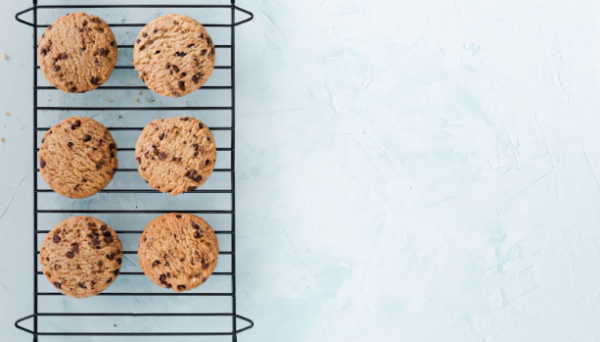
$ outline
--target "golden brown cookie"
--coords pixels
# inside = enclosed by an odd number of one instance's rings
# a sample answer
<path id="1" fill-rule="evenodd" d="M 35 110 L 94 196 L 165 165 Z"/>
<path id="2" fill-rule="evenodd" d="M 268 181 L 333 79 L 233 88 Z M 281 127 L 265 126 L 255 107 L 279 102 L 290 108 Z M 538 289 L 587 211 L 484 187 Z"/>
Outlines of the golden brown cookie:
<path id="1" fill-rule="evenodd" d="M 200 217 L 190 214 L 169 213 L 158 217 L 151 221 L 146 227 L 140 238 L 140 245 L 138 252 L 140 266 L 146 276 L 158 285 L 179 292 L 191 290 L 204 283 L 210 276 L 216 267 L 219 248 L 216 235 L 208 223 Z"/>
<path id="2" fill-rule="evenodd" d="M 147 24 L 138 35 L 134 48 L 133 64 L 139 72 L 139 76 L 150 89 L 162 95 L 174 97 L 180 97 L 199 89 L 208 79 L 212 73 L 215 62 L 215 49 L 211 38 L 204 26 L 188 16 L 177 14 L 171 14 L 162 16 Z"/>
<path id="3" fill-rule="evenodd" d="M 93 296 L 103 291 L 113 283 L 119 273 L 122 261 L 122 245 L 115 231 L 103 222 L 93 217 L 79 216 L 66 219 L 57 224 L 47 235 L 42 244 L 40 252 L 40 258 L 43 272 L 51 283 L 62 293 L 72 297 L 83 298 Z"/>
<path id="4" fill-rule="evenodd" d="M 136 144 L 136 159 L 139 165 L 138 170 L 140 174 L 148 183 L 152 187 L 162 192 L 169 193 L 173 196 L 188 191 L 194 190 L 205 182 L 213 171 L 216 160 L 216 145 L 210 129 L 199 120 L 189 117 L 175 117 L 166 119 L 161 119 L 150 122 L 143 130 Z"/>
<path id="5" fill-rule="evenodd" d="M 110 132 L 101 124 L 93 119 L 81 117 L 72 117 L 64 120 L 44 134 L 38 156 L 41 175 L 49 186 L 58 194 L 71 198 L 84 198 L 95 194 L 104 188 L 112 180 L 114 173 L 118 166 L 117 155 L 117 146 Z"/>
<path id="6" fill-rule="evenodd" d="M 38 57 L 41 71 L 50 84 L 68 93 L 80 93 L 95 89 L 109 79 L 115 66 L 118 56 L 117 43 L 114 35 L 107 23 L 95 15 L 90 16 L 85 13 L 72 13 L 61 16 L 53 24 L 48 26 L 39 41 L 38 50 Z"/>

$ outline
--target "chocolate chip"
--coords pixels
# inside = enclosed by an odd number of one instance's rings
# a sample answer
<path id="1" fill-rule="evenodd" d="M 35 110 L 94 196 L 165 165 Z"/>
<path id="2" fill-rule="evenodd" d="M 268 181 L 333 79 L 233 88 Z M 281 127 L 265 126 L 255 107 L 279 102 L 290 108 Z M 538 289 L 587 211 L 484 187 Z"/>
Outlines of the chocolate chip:
<path id="1" fill-rule="evenodd" d="M 213 47 L 211 47 L 211 52 L 214 56 L 215 52 L 215 48 Z"/>
<path id="2" fill-rule="evenodd" d="M 203 263 L 201 267 L 203 268 L 201 269 L 206 269 L 210 266 L 209 265 L 208 263 Z"/>
<path id="3" fill-rule="evenodd" d="M 189 186 L 187 190 L 188 191 L 193 191 L 198 188 L 194 186 Z"/>
<path id="4" fill-rule="evenodd" d="M 162 51 L 158 50 L 154 52 L 156 53 L 154 54 L 158 54 Z"/>
<path id="5" fill-rule="evenodd" d="M 194 238 L 201 238 L 203 236 L 202 232 L 198 230 L 198 232 L 197 230 L 194 234 Z"/>
<path id="6" fill-rule="evenodd" d="M 102 230 L 100 231 L 104 231 L 107 230 L 107 225 L 102 225 L 100 229 Z"/>
<path id="7" fill-rule="evenodd" d="M 163 265 L 167 267 L 171 265 L 169 264 L 171 263 L 167 262 Z"/>
<path id="8" fill-rule="evenodd" d="M 111 41 L 110 45 L 113 46 L 115 45 L 115 41 Z"/>
<path id="9" fill-rule="evenodd" d="M 192 228 L 198 230 L 196 229 L 200 229 L 200 226 L 198 224 L 194 223 L 192 223 Z"/>
<path id="10" fill-rule="evenodd" d="M 165 284 L 166 288 L 170 288 L 173 286 L 169 283 Z"/>
<path id="11" fill-rule="evenodd" d="M 70 149 L 74 144 L 73 142 L 68 142 L 67 145 Z"/>
<path id="12" fill-rule="evenodd" d="M 166 153 L 161 151 L 159 154 L 159 160 L 163 160 L 166 159 L 167 155 Z"/>
<path id="13" fill-rule="evenodd" d="M 48 30 L 51 30 L 53 28 L 52 25 L 49 25 L 48 28 Z"/>
<path id="14" fill-rule="evenodd" d="M 161 274 L 159 278 L 159 279 L 161 282 L 166 281 L 166 276 L 165 274 Z"/>
<path id="15" fill-rule="evenodd" d="M 91 19 L 92 21 L 98 24 L 100 23 L 100 21 L 99 17 L 95 17 Z"/>
<path id="16" fill-rule="evenodd" d="M 139 165 L 140 163 L 141 165 L 141 157 L 136 157 L 136 159 Z"/>
<path id="17" fill-rule="evenodd" d="M 73 130 L 81 126 L 81 122 L 80 120 L 76 120 L 71 126 L 71 127 Z"/>
<path id="18" fill-rule="evenodd" d="M 155 260 L 153 263 L 153 267 L 155 267 L 159 265 L 160 263 L 160 261 L 159 260 Z"/>
<path id="19" fill-rule="evenodd" d="M 110 253 L 106 255 L 106 258 L 110 260 L 113 260 L 114 258 L 114 254 L 112 253 Z"/>
<path id="20" fill-rule="evenodd" d="M 105 237 L 105 242 L 108 243 L 112 243 L 113 241 L 113 240 L 112 236 L 109 236 Z"/>
<path id="21" fill-rule="evenodd" d="M 180 120 L 183 121 L 188 121 L 189 119 L 189 117 L 181 117 Z"/>
<path id="22" fill-rule="evenodd" d="M 90 141 L 92 139 L 91 135 L 86 134 L 84 137 L 83 141 L 86 142 Z"/>
<path id="23" fill-rule="evenodd" d="M 142 35 L 144 36 L 142 37 L 146 37 L 149 35 L 145 32 L 144 31 Z"/>
<path id="24" fill-rule="evenodd" d="M 191 179 L 195 179 L 193 178 L 197 175 L 197 171 L 195 170 L 190 170 L 192 171 L 188 171 L 185 176 Z"/>
<path id="25" fill-rule="evenodd" d="M 198 84 L 201 78 L 199 75 L 200 74 L 197 74 L 192 77 L 192 81 L 196 84 Z"/>
<path id="26" fill-rule="evenodd" d="M 177 213 L 176 218 L 180 219 L 182 216 L 183 215 L 178 214 Z"/>
<path id="27" fill-rule="evenodd" d="M 183 52 L 176 52 L 175 56 L 176 55 L 178 57 L 183 57 L 187 55 L 187 53 Z"/>
<path id="28" fill-rule="evenodd" d="M 158 32 L 158 29 L 154 29 L 153 32 L 156 33 Z"/>
<path id="29" fill-rule="evenodd" d="M 113 150 L 111 149 L 116 149 L 117 147 L 115 143 L 111 143 L 110 145 L 109 143 L 109 149 Z"/>
<path id="30" fill-rule="evenodd" d="M 85 19 L 82 23 L 83 26 L 86 26 L 88 23 L 87 19 L 86 21 Z"/>
<path id="31" fill-rule="evenodd" d="M 74 257 L 74 253 L 70 251 L 66 253 L 66 257 L 70 259 Z"/>
<path id="32" fill-rule="evenodd" d="M 203 39 L 204 38 L 204 34 L 202 32 L 199 37 L 199 38 Z"/>
<path id="33" fill-rule="evenodd" d="M 205 163 L 205 165 L 210 165 L 211 163 L 211 161 L 207 159 Z"/>
<path id="34" fill-rule="evenodd" d="M 165 136 L 165 133 L 164 132 L 160 134 L 159 137 L 160 140 L 163 140 Z"/>
<path id="35" fill-rule="evenodd" d="M 92 77 L 90 82 L 94 85 L 97 85 L 99 81 L 100 80 L 96 77 Z"/>
<path id="36" fill-rule="evenodd" d="M 140 51 L 141 51 L 145 50 L 146 46 L 142 46 L 141 48 L 140 46 Z"/>
<path id="37" fill-rule="evenodd" d="M 98 51 L 98 54 L 101 56 L 103 56 L 105 52 L 105 49 L 101 47 L 100 47 Z"/>
<path id="38" fill-rule="evenodd" d="M 87 289 L 87 287 L 84 283 L 80 282 L 78 283 L 78 287 L 85 289 Z"/>
<path id="39" fill-rule="evenodd" d="M 179 22 L 177 21 L 173 21 L 174 25 L 179 25 Z"/>
<path id="40" fill-rule="evenodd" d="M 53 283 L 56 288 L 61 289 L 62 287 L 61 283 L 57 282 L 55 282 Z"/>
<path id="41" fill-rule="evenodd" d="M 94 245 L 99 245 L 100 243 L 100 241 L 95 237 L 91 239 L 91 244 Z"/>
<path id="42" fill-rule="evenodd" d="M 117 269 L 113 271 L 113 273 L 116 277 L 118 275 L 120 270 L 118 269 Z"/>
<path id="43" fill-rule="evenodd" d="M 202 179 L 202 175 L 198 175 L 192 179 L 195 180 L 193 181 L 200 182 Z"/>
<path id="44" fill-rule="evenodd" d="M 202 57 L 203 56 L 206 55 L 206 54 L 208 50 L 207 49 L 203 49 L 201 52 Z"/>
<path id="45" fill-rule="evenodd" d="M 46 165 L 46 163 L 44 159 L 40 159 L 40 168 L 44 168 Z"/>
<path id="46" fill-rule="evenodd" d="M 177 288 L 182 291 L 186 289 L 186 286 L 184 285 L 178 285 L 178 287 Z"/>
<path id="47" fill-rule="evenodd" d="M 76 245 L 72 247 L 72 251 L 75 253 L 79 252 L 79 247 L 80 246 Z"/>
<path id="48" fill-rule="evenodd" d="M 59 65 L 54 65 L 53 70 L 55 72 L 57 72 L 61 69 Z"/>
<path id="49" fill-rule="evenodd" d="M 63 60 L 68 58 L 68 54 L 66 53 L 64 53 L 60 56 L 62 60 L 63 58 Z"/>
<path id="50" fill-rule="evenodd" d="M 186 77 L 187 75 L 184 71 L 181 75 L 182 77 Z"/>
<path id="51" fill-rule="evenodd" d="M 107 283 L 108 283 L 112 282 L 113 278 L 111 277 L 112 278 L 108 278 L 106 282 Z"/>
<path id="52" fill-rule="evenodd" d="M 82 52 L 86 51 L 86 47 L 84 46 L 85 47 L 81 48 L 81 52 Z M 80 30 L 80 32 L 81 32 L 81 31 Z"/>
<path id="53" fill-rule="evenodd" d="M 103 164 L 101 163 L 103 162 L 100 162 L 96 164 L 97 171 L 98 170 L 100 170 L 101 169 Z"/>
<path id="54" fill-rule="evenodd" d="M 77 91 L 77 87 L 72 87 L 68 90 L 71 92 L 76 92 Z"/>
<path id="55" fill-rule="evenodd" d="M 123 264 L 122 263 L 122 259 L 120 258 L 119 258 L 117 259 L 116 260 L 119 265 Z"/>
<path id="56" fill-rule="evenodd" d="M 174 71 L 178 73 L 180 71 L 178 67 L 175 65 L 173 65 L 172 68 Z"/>
<path id="57" fill-rule="evenodd" d="M 54 243 L 58 243 L 62 240 L 61 239 L 58 235 L 54 235 L 53 237 L 53 241 Z"/>

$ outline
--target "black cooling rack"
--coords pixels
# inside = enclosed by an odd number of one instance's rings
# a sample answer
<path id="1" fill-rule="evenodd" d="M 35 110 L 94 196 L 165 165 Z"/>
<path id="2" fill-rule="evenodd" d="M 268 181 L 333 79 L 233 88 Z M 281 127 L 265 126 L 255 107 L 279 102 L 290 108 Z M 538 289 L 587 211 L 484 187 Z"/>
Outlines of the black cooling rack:
<path id="1" fill-rule="evenodd" d="M 169 340 L 203 335 L 203 340 L 237 341 L 237 334 L 253 327 L 254 323 L 236 312 L 235 219 L 235 27 L 253 19 L 253 14 L 236 6 L 234 0 L 229 4 L 110 4 L 86 5 L 83 0 L 63 5 L 56 5 L 43 0 L 33 0 L 33 6 L 16 14 L 16 20 L 33 28 L 33 166 L 34 192 L 33 215 L 33 313 L 15 322 L 17 328 L 33 335 L 33 340 L 69 341 L 89 340 L 115 341 L 115 336 L 128 336 L 121 338 L 149 341 L 156 337 L 172 336 Z M 102 106 L 93 101 L 83 101 L 91 106 L 40 105 L 40 92 L 48 92 L 55 98 L 67 96 L 52 86 L 39 84 L 37 53 L 37 38 L 48 25 L 48 19 L 42 24 L 39 17 L 44 14 L 55 19 L 65 12 L 85 12 L 92 14 L 110 9 L 111 13 L 149 11 L 152 17 L 158 11 L 191 15 L 192 10 L 218 13 L 204 20 L 196 18 L 210 31 L 215 43 L 219 43 L 212 31 L 219 29 L 230 31 L 220 35 L 229 39 L 228 44 L 216 44 L 217 54 L 229 52 L 227 64 L 214 66 L 216 70 L 223 69 L 229 72 L 228 84 L 206 85 L 196 92 L 210 92 L 210 97 L 227 98 L 229 105 L 207 106 L 186 104 L 185 98 L 174 101 L 165 101 L 172 105 Z M 141 114 L 139 119 L 128 120 L 126 124 L 109 127 L 113 134 L 124 133 L 139 134 L 147 122 L 154 120 L 158 114 L 168 111 L 181 112 L 203 119 L 204 113 L 210 112 L 221 117 L 227 116 L 228 125 L 211 126 L 213 133 L 224 132 L 229 134 L 228 138 L 217 141 L 218 160 L 226 159 L 228 165 L 216 168 L 213 174 L 229 180 L 226 188 L 200 189 L 184 194 L 185 207 L 178 200 L 166 210 L 134 205 L 124 208 L 109 208 L 90 202 L 87 206 L 43 207 L 40 196 L 53 195 L 52 191 L 39 182 L 37 155 L 39 138 L 51 125 L 40 126 L 38 123 L 48 111 L 68 116 L 101 113 L 124 113 L 118 117 Z M 51 227 L 49 215 L 56 215 L 64 218 L 78 214 L 110 217 L 136 223 L 134 228 L 114 227 L 121 238 L 130 237 L 134 240 L 138 239 L 146 223 L 152 218 L 167 212 L 184 212 L 211 216 L 224 223 L 227 229 L 214 229 L 220 241 L 226 239 L 231 249 L 220 252 L 219 265 L 225 264 L 225 270 L 217 269 L 207 284 L 214 278 L 228 279 L 229 290 L 222 291 L 223 286 L 214 286 L 207 292 L 201 286 L 195 291 L 180 293 L 160 289 L 148 291 L 140 286 L 126 286 L 146 279 L 134 260 L 130 264 L 131 271 L 122 270 L 117 280 L 126 291 L 106 291 L 90 299 L 79 299 L 77 303 L 53 289 L 44 289 L 46 282 L 38 264 L 39 244 Z M 105 201 L 121 203 L 120 196 L 169 196 L 148 188 L 135 188 L 117 185 L 101 191 Z M 112 16 L 105 19 L 113 29 L 132 30 L 127 37 L 135 37 L 146 22 L 111 22 Z M 148 89 L 145 85 L 111 84 L 100 86 L 94 93 L 105 90 L 122 92 Z M 227 209 L 199 208 L 201 203 L 212 203 L 212 196 L 226 196 L 213 201 L 228 201 Z M 137 166 L 118 168 L 116 175 L 137 175 Z M 128 302 L 140 302 L 142 308 L 133 312 L 121 312 Z M 124 242 L 124 257 L 135 258 L 137 245 L 130 249 Z M 174 331 L 168 323 L 177 320 L 176 326 L 182 326 L 181 320 L 186 320 L 188 329 Z M 123 164 L 124 154 L 134 151 L 133 147 L 119 148 L 119 163 Z M 134 69 L 130 62 L 125 65 L 118 63 L 112 78 L 123 69 Z M 119 53 L 133 50 L 133 45 L 120 45 Z M 83 329 L 86 319 L 96 327 L 94 331 Z M 87 303 L 88 310 L 75 309 L 79 303 Z M 56 300 L 40 309 L 43 301 L 48 299 Z M 178 307 L 193 308 L 184 312 L 178 312 Z M 212 305 L 221 308 L 218 312 L 211 312 Z M 122 281 L 125 277 L 135 277 L 136 280 Z M 236 22 L 236 12 L 243 17 Z M 221 18 L 216 22 L 209 22 L 211 18 Z M 21 19 L 25 14 L 31 21 Z M 162 310 L 151 310 L 162 305 Z"/>

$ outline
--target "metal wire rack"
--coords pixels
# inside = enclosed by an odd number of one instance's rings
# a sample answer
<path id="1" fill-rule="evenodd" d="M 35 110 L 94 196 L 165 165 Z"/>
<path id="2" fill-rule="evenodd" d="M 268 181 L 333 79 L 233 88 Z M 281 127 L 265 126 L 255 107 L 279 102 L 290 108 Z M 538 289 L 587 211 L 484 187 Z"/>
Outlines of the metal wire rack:
<path id="1" fill-rule="evenodd" d="M 229 4 L 186 4 L 85 4 L 83 0 L 67 5 L 53 4 L 46 0 L 33 0 L 33 6 L 16 14 L 16 20 L 33 28 L 33 177 L 34 181 L 33 226 L 33 313 L 14 322 L 17 328 L 33 335 L 33 340 L 81 341 L 83 336 L 90 336 L 91 340 L 114 340 L 114 336 L 125 336 L 130 339 L 143 336 L 143 341 L 164 340 L 164 336 L 179 339 L 201 336 L 208 341 L 237 341 L 237 334 L 253 327 L 254 323 L 236 312 L 235 212 L 235 28 L 253 19 L 252 13 L 236 6 L 234 0 Z M 126 98 L 139 91 L 139 97 L 148 88 L 131 74 L 136 73 L 130 61 L 123 65 L 121 55 L 132 55 L 133 44 L 119 44 L 119 59 L 111 80 L 93 92 L 82 94 L 63 94 L 40 78 L 37 56 L 37 39 L 51 21 L 62 14 L 78 11 L 101 15 L 107 21 L 120 42 L 133 42 L 140 28 L 158 15 L 178 12 L 194 17 L 207 27 L 216 44 L 217 62 L 213 75 L 205 87 L 183 99 L 153 99 L 149 90 L 145 100 L 131 105 L 113 105 L 109 97 Z M 71 299 L 58 292 L 45 282 L 38 259 L 40 243 L 53 225 L 62 219 L 76 214 L 95 215 L 115 228 L 124 245 L 124 261 L 119 277 L 107 291 L 88 299 Z M 128 160 L 133 160 L 134 140 L 146 123 L 164 115 L 183 112 L 191 116 L 197 116 L 210 126 L 217 142 L 218 163 L 210 180 L 200 189 L 172 198 L 138 182 L 135 161 L 128 166 Z M 112 124 L 106 124 L 117 141 L 120 167 L 107 188 L 89 199 L 69 201 L 57 195 L 40 180 L 37 154 L 41 135 L 62 117 L 74 114 L 99 117 Z M 199 213 L 215 228 L 221 248 L 218 267 L 207 283 L 193 291 L 178 293 L 157 287 L 144 277 L 136 261 L 137 241 L 145 225 L 154 217 L 167 212 Z M 127 16 L 143 17 L 128 23 Z M 151 202 L 146 200 L 149 196 L 162 196 Z M 45 100 L 59 105 L 40 105 Z M 242 13 L 243 19 L 236 22 L 237 13 Z M 112 22 L 114 17 L 121 17 L 120 22 Z M 32 21 L 21 19 L 26 14 Z M 90 325 L 96 328 L 88 332 Z"/>

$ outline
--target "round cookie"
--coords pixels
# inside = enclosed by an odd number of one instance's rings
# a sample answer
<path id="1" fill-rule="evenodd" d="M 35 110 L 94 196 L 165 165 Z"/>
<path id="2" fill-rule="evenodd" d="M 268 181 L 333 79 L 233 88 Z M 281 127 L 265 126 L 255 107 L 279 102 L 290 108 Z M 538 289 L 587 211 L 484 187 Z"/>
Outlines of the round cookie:
<path id="1" fill-rule="evenodd" d="M 103 291 L 113 283 L 119 273 L 122 261 L 122 245 L 115 231 L 103 222 L 93 217 L 78 216 L 66 219 L 57 224 L 47 235 L 42 244 L 40 252 L 40 260 L 42 264 L 42 271 L 53 285 L 62 293 L 71 297 L 82 298 L 93 296 Z"/>
<path id="2" fill-rule="evenodd" d="M 143 130 L 136 143 L 135 156 L 139 165 L 138 170 L 140 174 L 150 186 L 164 193 L 169 193 L 173 196 L 187 191 L 191 191 L 202 185 L 208 179 L 214 168 L 217 153 L 215 141 L 210 129 L 199 120 L 189 117 L 175 117 L 166 119 L 161 119 L 150 122 Z"/>
<path id="3" fill-rule="evenodd" d="M 110 132 L 101 124 L 93 119 L 81 117 L 72 117 L 63 120 L 44 134 L 38 155 L 40 172 L 47 184 L 58 194 L 71 198 L 84 198 L 95 194 L 104 188 L 112 180 L 114 173 L 118 166 L 117 155 L 117 146 Z"/>
<path id="4" fill-rule="evenodd" d="M 141 78 L 150 89 L 162 95 L 174 97 L 180 97 L 199 89 L 209 78 L 213 70 L 215 62 L 215 48 L 211 38 L 204 26 L 188 16 L 177 14 L 169 14 L 160 17 L 148 23 L 138 35 L 134 47 L 133 63 Z"/>
<path id="5" fill-rule="evenodd" d="M 85 13 L 72 13 L 61 16 L 53 24 L 48 26 L 39 41 L 38 50 L 38 57 L 41 71 L 50 84 L 68 93 L 80 93 L 92 90 L 98 87 L 109 79 L 115 66 L 118 55 L 116 39 L 108 24 L 95 15 L 90 16 Z"/>
<path id="6" fill-rule="evenodd" d="M 151 221 L 146 227 L 140 238 L 140 245 L 138 252 L 140 266 L 145 275 L 158 285 L 179 292 L 191 290 L 204 283 L 210 276 L 216 267 L 219 248 L 216 235 L 208 223 L 200 217 L 190 214 L 169 213 L 158 217 Z"/>

